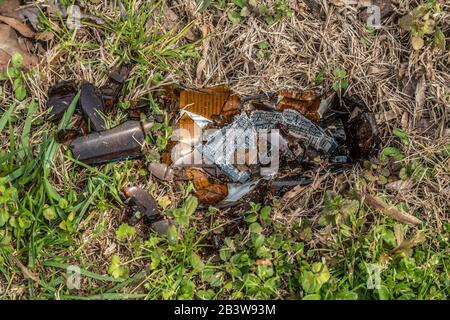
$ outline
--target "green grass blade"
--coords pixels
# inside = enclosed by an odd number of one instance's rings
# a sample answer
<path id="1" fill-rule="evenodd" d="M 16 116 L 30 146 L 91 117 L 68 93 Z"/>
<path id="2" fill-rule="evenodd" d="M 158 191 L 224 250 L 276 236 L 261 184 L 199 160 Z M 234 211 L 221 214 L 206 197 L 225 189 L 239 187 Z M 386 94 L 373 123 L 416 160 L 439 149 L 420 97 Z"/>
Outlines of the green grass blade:
<path id="1" fill-rule="evenodd" d="M 19 157 L 23 160 L 29 151 L 29 137 L 32 121 L 33 116 L 37 109 L 37 104 L 35 100 L 33 100 L 29 106 L 27 115 L 22 132 L 21 137 L 21 143 L 22 147 L 19 151 L 18 153 Z"/>
<path id="2" fill-rule="evenodd" d="M 71 295 L 61 296 L 62 299 L 75 300 L 132 300 L 144 298 L 146 297 L 146 294 L 132 294 L 112 293 L 104 293 L 106 294 L 102 294 L 90 296 L 75 296 Z"/>
<path id="3" fill-rule="evenodd" d="M 12 103 L 8 110 L 4 113 L 0 119 L 0 133 L 1 133 L 6 125 L 6 124 L 10 118 L 13 111 L 16 105 Z"/>
<path id="4" fill-rule="evenodd" d="M 97 280 L 101 281 L 116 282 L 121 282 L 124 280 L 122 279 L 117 279 L 109 276 L 103 275 L 102 275 L 83 269 L 80 268 L 80 275 Z M 54 261 L 45 261 L 42 265 L 49 267 L 53 267 L 67 270 L 71 265 Z"/>

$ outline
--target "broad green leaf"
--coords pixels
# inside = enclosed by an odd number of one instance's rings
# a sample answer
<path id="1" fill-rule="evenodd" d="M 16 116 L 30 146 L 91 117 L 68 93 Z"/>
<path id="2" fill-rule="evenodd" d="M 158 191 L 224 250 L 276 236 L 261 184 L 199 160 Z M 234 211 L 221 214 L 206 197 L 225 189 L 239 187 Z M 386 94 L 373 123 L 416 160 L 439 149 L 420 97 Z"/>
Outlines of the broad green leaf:
<path id="1" fill-rule="evenodd" d="M 204 264 L 200 256 L 195 253 L 191 253 L 190 258 L 190 263 L 194 270 L 199 271 L 203 270 L 204 266 Z"/>
<path id="2" fill-rule="evenodd" d="M 274 271 L 272 266 L 268 265 L 261 265 L 259 266 L 258 266 L 256 271 L 259 278 L 263 279 L 263 280 L 271 277 L 274 275 Z"/>
<path id="3" fill-rule="evenodd" d="M 228 11 L 228 17 L 230 21 L 234 24 L 238 24 L 241 20 L 241 17 L 239 13 L 234 11 L 230 11 L 229 13 Z"/>
<path id="4" fill-rule="evenodd" d="M 245 7 L 247 5 L 247 1 L 245 0 L 233 0 L 234 4 L 241 8 Z"/>
<path id="5" fill-rule="evenodd" d="M 340 87 L 342 90 L 346 90 L 349 86 L 349 81 L 348 79 L 344 79 L 340 81 Z"/>
<path id="6" fill-rule="evenodd" d="M 307 272 L 304 272 L 302 277 L 301 280 L 301 285 L 303 289 L 306 293 L 318 293 L 321 287 L 321 283 L 318 280 L 316 275 L 310 271 L 305 271 Z"/>
<path id="7" fill-rule="evenodd" d="M 396 160 L 399 161 L 405 158 L 402 152 L 398 149 L 394 147 L 385 147 L 382 151 L 380 155 L 380 159 L 381 161 L 385 161 L 386 157 L 392 157 Z"/>
<path id="8" fill-rule="evenodd" d="M 25 98 L 27 94 L 27 92 L 24 86 L 18 86 L 20 87 L 15 88 L 14 92 L 15 94 L 15 98 L 20 101 L 23 101 Z"/>
<path id="9" fill-rule="evenodd" d="M 332 73 L 333 73 L 333 76 L 339 79 L 342 79 L 346 77 L 347 75 L 347 71 L 343 69 L 339 68 L 335 68 L 337 69 L 334 69 Z"/>
<path id="10" fill-rule="evenodd" d="M 247 8 L 246 6 L 242 8 L 240 12 L 240 16 L 243 17 L 248 17 L 250 14 L 250 10 L 249 12 L 248 6 Z"/>
<path id="11" fill-rule="evenodd" d="M 55 220 L 57 218 L 57 214 L 55 208 L 53 207 L 47 206 L 43 211 L 44 218 L 48 220 L 49 221 Z"/>
<path id="12" fill-rule="evenodd" d="M 133 237 L 136 233 L 136 229 L 126 223 L 122 223 L 116 232 L 116 238 L 119 240 L 121 240 Z"/>
<path id="13" fill-rule="evenodd" d="M 378 295 L 380 300 L 389 300 L 390 298 L 390 292 L 389 288 L 383 285 L 381 285 L 379 289 L 376 291 L 378 291 Z"/>
<path id="14" fill-rule="evenodd" d="M 196 197 L 192 196 L 189 196 L 184 205 L 186 213 L 186 214 L 189 218 L 196 210 L 198 205 L 198 201 Z"/>
<path id="15" fill-rule="evenodd" d="M 9 213 L 8 212 L 4 210 L 0 210 L 0 227 L 3 227 L 6 223 L 7 222 L 9 217 Z"/>
<path id="16" fill-rule="evenodd" d="M 302 298 L 302 300 L 321 300 L 321 295 L 319 294 L 309 294 Z"/>
<path id="17" fill-rule="evenodd" d="M 116 279 L 121 278 L 125 276 L 127 272 L 126 268 L 122 267 L 121 264 L 120 257 L 116 255 L 113 255 L 111 259 L 111 261 L 110 265 L 108 269 L 108 274 L 109 274 L 114 278 Z"/>
<path id="18" fill-rule="evenodd" d="M 257 234 L 262 232 L 262 228 L 260 224 L 256 222 L 254 223 L 252 223 L 249 227 L 249 229 L 251 233 L 255 233 Z"/>
<path id="19" fill-rule="evenodd" d="M 322 263 L 314 263 L 311 268 L 312 272 L 316 275 L 318 280 L 321 285 L 325 283 L 330 279 L 330 274 L 327 265 L 326 265 Z"/>
<path id="20" fill-rule="evenodd" d="M 13 67 L 17 69 L 20 69 L 23 63 L 23 59 L 22 55 L 18 53 L 14 53 L 12 56 L 11 61 Z"/>
<path id="21" fill-rule="evenodd" d="M 172 245 L 177 243 L 178 239 L 178 232 L 175 226 L 174 225 L 170 225 L 168 228 L 167 233 L 167 238 L 169 243 L 172 244 Z"/>
<path id="22" fill-rule="evenodd" d="M 211 289 L 207 289 L 209 290 L 199 290 L 196 295 L 201 300 L 212 300 L 214 298 L 215 294 L 215 292 Z"/>
<path id="23" fill-rule="evenodd" d="M 266 206 L 261 209 L 260 214 L 261 219 L 264 223 L 269 224 L 271 223 L 271 208 L 270 206 Z"/>
<path id="24" fill-rule="evenodd" d="M 394 248 L 396 245 L 396 240 L 395 235 L 393 231 L 389 229 L 384 229 L 382 233 L 382 238 L 384 242 L 390 246 L 390 248 Z"/>
<path id="25" fill-rule="evenodd" d="M 261 234 L 257 234 L 255 238 L 254 239 L 253 243 L 255 248 L 259 248 L 260 247 L 264 244 L 265 240 L 265 236 Z"/>

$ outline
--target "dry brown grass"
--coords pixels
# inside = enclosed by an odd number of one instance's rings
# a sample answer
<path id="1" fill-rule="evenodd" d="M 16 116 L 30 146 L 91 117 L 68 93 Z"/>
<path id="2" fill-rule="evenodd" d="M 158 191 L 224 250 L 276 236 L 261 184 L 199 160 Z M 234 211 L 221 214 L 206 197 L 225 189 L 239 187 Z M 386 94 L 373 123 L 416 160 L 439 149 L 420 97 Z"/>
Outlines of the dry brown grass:
<path id="1" fill-rule="evenodd" d="M 393 128 L 402 128 L 409 133 L 412 142 L 407 151 L 407 159 L 433 159 L 433 154 L 449 143 L 450 105 L 449 89 L 450 79 L 450 51 L 443 52 L 430 46 L 419 52 L 410 49 L 409 35 L 398 27 L 397 19 L 417 6 L 417 1 L 394 1 L 397 5 L 395 14 L 383 21 L 381 29 L 372 33 L 357 19 L 358 7 L 335 7 L 322 0 L 326 20 L 322 20 L 307 11 L 270 27 L 265 23 L 255 18 L 250 18 L 245 23 L 233 25 L 224 13 L 216 15 L 198 13 L 191 18 L 200 17 L 203 22 L 199 29 L 207 30 L 208 37 L 203 43 L 202 59 L 199 63 L 195 72 L 187 70 L 186 74 L 191 76 L 189 82 L 205 86 L 223 83 L 228 84 L 240 94 L 254 94 L 261 91 L 268 92 L 283 88 L 307 89 L 313 86 L 316 74 L 322 70 L 329 72 L 337 66 L 348 71 L 350 82 L 349 93 L 359 95 L 377 116 L 383 139 L 383 145 L 390 145 L 394 139 L 392 133 Z M 421 209 L 427 216 L 427 220 L 436 222 L 438 226 L 449 219 L 450 209 L 448 194 L 450 186 L 449 163 L 437 163 L 435 180 L 425 178 L 408 191 L 391 195 L 395 202 L 406 201 L 415 209 Z M 317 188 L 308 188 L 295 204 L 294 216 L 320 212 L 322 193 L 328 189 L 339 189 L 344 178 L 328 178 Z M 449 27 L 445 22 L 450 18 L 450 4 L 444 4 L 440 22 L 448 35 Z M 260 58 L 256 55 L 259 42 L 266 42 L 271 53 L 269 57 Z M 412 97 L 405 93 L 405 85 L 411 79 L 418 79 L 418 85 Z M 178 12 L 192 13 L 195 6 L 193 1 L 182 1 Z M 355 182 L 361 170 L 356 169 L 346 179 Z M 330 80 L 325 85 L 330 87 Z"/>

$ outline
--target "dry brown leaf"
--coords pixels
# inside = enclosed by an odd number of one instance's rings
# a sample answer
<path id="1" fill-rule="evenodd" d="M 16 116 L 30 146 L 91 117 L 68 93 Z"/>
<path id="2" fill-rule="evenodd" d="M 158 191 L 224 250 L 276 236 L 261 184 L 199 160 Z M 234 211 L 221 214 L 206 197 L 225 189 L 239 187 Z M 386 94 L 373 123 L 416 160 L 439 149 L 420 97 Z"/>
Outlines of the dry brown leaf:
<path id="1" fill-rule="evenodd" d="M 24 265 L 15 257 L 13 255 L 9 254 L 9 258 L 13 261 L 16 266 L 20 268 L 25 278 L 31 279 L 36 282 L 39 282 L 39 278 Z"/>
<path id="2" fill-rule="evenodd" d="M 0 1 L 0 15 L 2 15 L 10 17 L 15 17 L 17 16 L 16 9 L 20 6 L 20 2 L 17 0 L 3 0 L 5 1 Z"/>
<path id="3" fill-rule="evenodd" d="M 34 38 L 35 36 L 35 32 L 30 29 L 27 25 L 14 18 L 3 16 L 0 15 L 0 21 L 6 24 L 7 24 L 18 32 L 25 37 L 30 38 Z"/>
<path id="4" fill-rule="evenodd" d="M 303 1 L 299 0 L 288 0 L 289 7 L 293 9 L 297 14 L 301 14 L 305 12 L 305 3 L 309 2 L 307 1 L 306 0 L 304 4 Z M 312 3 L 314 3 L 314 1 L 309 1 Z M 317 6 L 319 5 L 317 4 L 316 4 Z"/>
<path id="5" fill-rule="evenodd" d="M 306 188 L 306 186 L 297 185 L 291 190 L 286 193 L 282 198 L 281 202 L 286 204 L 290 202 L 293 198 L 294 199 L 303 192 Z"/>
<path id="6" fill-rule="evenodd" d="M 387 190 L 394 191 L 403 191 L 411 189 L 413 185 L 413 181 L 409 180 L 404 181 L 402 180 L 398 180 L 389 183 L 385 186 Z"/>
<path id="7" fill-rule="evenodd" d="M 8 25 L 4 24 L 0 24 L 0 39 L 3 39 L 0 43 L 0 50 L 8 55 L 0 55 L 0 72 L 2 72 L 7 68 L 10 58 L 14 53 L 18 53 L 22 55 L 23 59 L 23 68 L 26 70 L 30 69 L 32 66 L 37 65 L 38 61 L 37 57 L 29 53 L 24 45 L 21 45 L 18 40 L 16 32 Z"/>
<path id="8" fill-rule="evenodd" d="M 404 240 L 403 229 L 401 224 L 396 223 L 394 226 L 394 232 L 396 240 L 397 246 L 401 244 Z"/>
<path id="9" fill-rule="evenodd" d="M 382 112 L 384 113 L 379 113 L 375 115 L 377 122 L 384 122 L 390 121 L 394 119 L 397 119 L 397 113 L 393 110 L 389 110 L 391 111 Z"/>
<path id="10" fill-rule="evenodd" d="M 412 252 L 411 249 L 418 244 L 423 243 L 425 240 L 425 236 L 423 232 L 419 231 L 410 239 L 406 239 L 401 242 L 398 246 L 389 252 L 390 255 L 394 255 L 400 253 L 405 253 L 409 256 Z"/>
<path id="11" fill-rule="evenodd" d="M 357 191 L 359 195 L 367 205 L 381 211 L 385 214 L 396 220 L 404 223 L 417 225 L 422 223 L 422 221 L 415 217 L 404 212 L 393 206 L 388 205 L 384 201 L 379 198 L 362 191 Z"/>
<path id="12" fill-rule="evenodd" d="M 267 259 L 259 259 L 255 261 L 255 264 L 258 266 L 263 266 L 272 265 L 272 264 L 271 260 Z"/>
<path id="13" fill-rule="evenodd" d="M 401 125 L 404 130 L 408 131 L 409 127 L 409 115 L 407 111 L 405 111 L 402 116 L 401 121 Z"/>
<path id="14" fill-rule="evenodd" d="M 186 174 L 189 180 L 194 184 L 195 194 L 200 201 L 206 204 L 214 204 L 218 203 L 223 200 L 228 196 L 228 188 L 227 184 L 216 180 L 209 176 L 199 168 L 186 168 Z"/>
<path id="15" fill-rule="evenodd" d="M 43 41 L 50 41 L 54 39 L 54 33 L 49 31 L 43 31 L 45 32 L 38 33 L 35 38 L 36 40 Z"/>
<path id="16" fill-rule="evenodd" d="M 202 47 L 202 58 L 199 62 L 197 66 L 196 73 L 196 81 L 199 85 L 203 82 L 204 78 L 204 70 L 207 64 L 207 59 L 209 52 L 210 40 L 206 38 L 210 32 L 208 25 L 204 24 L 201 28 L 202 37 L 206 39 L 202 42 L 203 49 Z"/>
<path id="17" fill-rule="evenodd" d="M 348 4 L 346 0 L 329 0 L 329 3 L 335 6 L 344 6 Z"/>
<path id="18" fill-rule="evenodd" d="M 416 87 L 415 94 L 415 100 L 418 107 L 421 108 L 424 106 L 425 102 L 425 98 L 426 85 L 425 76 L 422 76 L 418 82 Z"/>

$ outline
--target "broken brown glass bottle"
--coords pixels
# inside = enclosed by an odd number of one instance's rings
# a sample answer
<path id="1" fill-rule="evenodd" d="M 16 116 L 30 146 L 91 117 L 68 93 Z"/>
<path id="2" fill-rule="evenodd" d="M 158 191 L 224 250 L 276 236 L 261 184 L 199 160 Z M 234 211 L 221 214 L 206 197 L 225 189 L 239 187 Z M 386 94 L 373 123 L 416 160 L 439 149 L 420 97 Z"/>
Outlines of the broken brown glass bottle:
<path id="1" fill-rule="evenodd" d="M 76 94 L 77 90 L 75 83 L 72 81 L 63 81 L 56 84 L 49 88 L 48 95 L 47 106 L 50 110 L 50 118 L 52 121 L 56 121 L 60 120 L 69 106 Z"/>
<path id="2" fill-rule="evenodd" d="M 74 157 L 80 161 L 92 165 L 97 165 L 105 163 L 139 158 L 142 156 L 141 149 L 145 141 L 145 137 L 153 124 L 152 122 L 142 122 L 130 120 L 109 130 L 94 132 L 90 134 L 76 138 L 70 144 Z"/>
<path id="3" fill-rule="evenodd" d="M 90 83 L 84 83 L 80 88 L 81 91 L 79 103 L 79 106 L 89 126 L 95 131 L 100 131 L 105 130 L 105 123 L 101 115 L 104 111 L 103 102 L 97 92 L 96 88 Z"/>
<path id="4" fill-rule="evenodd" d="M 119 95 L 124 83 L 129 75 L 130 70 L 130 66 L 122 66 L 120 67 L 114 67 L 109 71 L 108 76 L 108 81 L 104 86 L 100 88 L 102 95 L 103 102 L 105 111 L 109 111 L 116 103 Z"/>
<path id="5" fill-rule="evenodd" d="M 198 164 L 185 168 L 188 180 L 192 181 L 197 196 L 202 203 L 209 204 L 234 203 L 255 188 L 244 188 L 260 181 L 258 190 L 267 185 L 269 175 L 273 180 L 268 189 L 273 193 L 284 193 L 294 186 L 311 184 L 315 174 L 338 174 L 349 169 L 353 163 L 377 153 L 379 141 L 377 126 L 372 115 L 362 100 L 353 97 L 339 96 L 333 91 L 329 91 L 319 88 L 311 91 L 291 90 L 281 90 L 277 94 L 269 93 L 239 98 L 228 89 L 216 88 L 170 90 L 166 91 L 170 103 L 177 102 L 180 112 L 179 127 L 190 133 L 190 140 L 184 136 L 179 136 L 179 141 L 189 146 L 185 153 L 175 154 L 176 162 L 164 161 L 174 167 L 188 162 L 178 160 L 190 156 L 196 152 L 211 162 L 229 179 L 236 184 L 231 184 L 202 168 L 195 168 Z M 252 150 L 259 148 L 259 143 L 266 141 L 268 153 L 272 154 L 272 141 L 258 132 L 270 132 L 279 137 L 279 149 L 273 148 L 274 154 L 279 151 L 281 158 L 274 157 L 275 163 L 274 169 L 267 173 L 261 161 L 255 164 L 245 162 L 245 165 L 236 164 L 235 155 L 239 152 L 246 155 Z M 202 136 L 202 130 L 218 127 L 219 131 Z M 309 170 L 312 177 L 302 175 Z M 262 175 L 267 178 L 261 180 Z"/>
<path id="6" fill-rule="evenodd" d="M 127 198 L 126 203 L 128 206 L 128 210 L 131 215 L 129 220 L 131 225 L 137 224 L 141 219 L 145 219 L 146 222 L 151 223 L 161 219 L 161 212 L 154 198 L 146 191 L 138 187 L 128 187 L 124 189 L 124 193 Z"/>
<path id="7" fill-rule="evenodd" d="M 146 191 L 138 187 L 132 186 L 134 187 L 128 187 L 123 190 L 126 198 L 125 202 L 127 206 L 126 211 L 128 215 L 128 221 L 130 225 L 136 225 L 141 220 L 150 225 L 153 230 L 159 234 L 166 234 L 171 222 L 169 219 L 165 219 L 154 198 Z"/>

